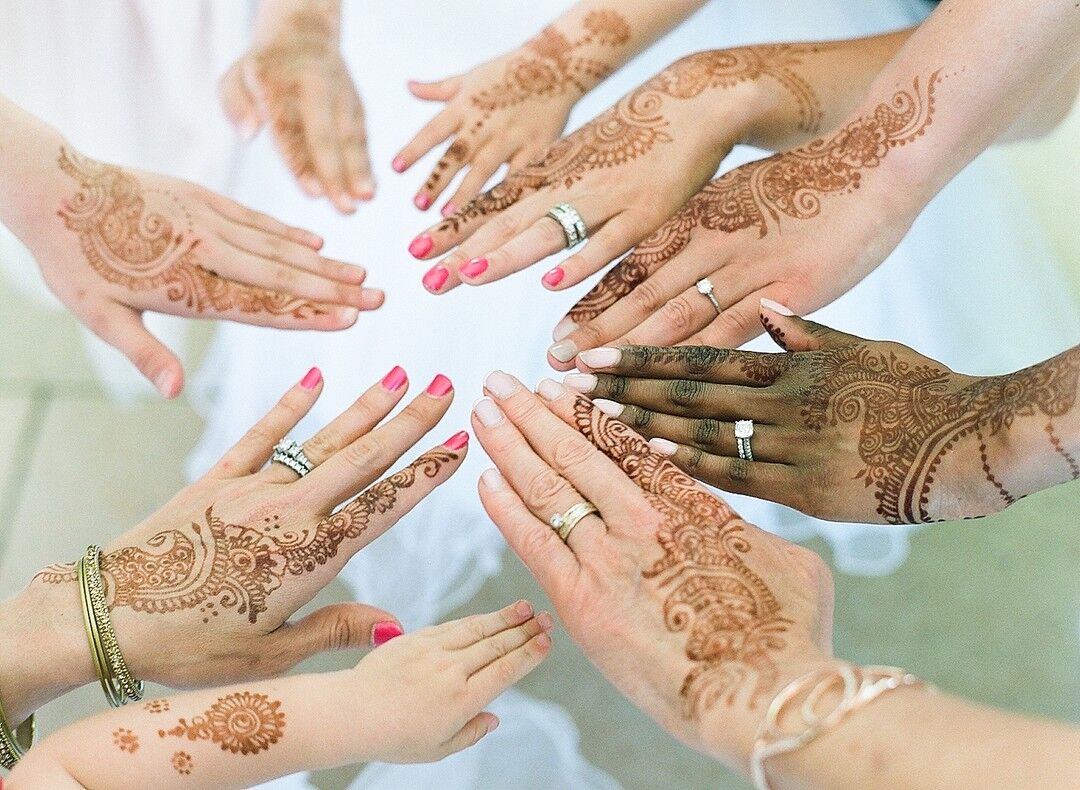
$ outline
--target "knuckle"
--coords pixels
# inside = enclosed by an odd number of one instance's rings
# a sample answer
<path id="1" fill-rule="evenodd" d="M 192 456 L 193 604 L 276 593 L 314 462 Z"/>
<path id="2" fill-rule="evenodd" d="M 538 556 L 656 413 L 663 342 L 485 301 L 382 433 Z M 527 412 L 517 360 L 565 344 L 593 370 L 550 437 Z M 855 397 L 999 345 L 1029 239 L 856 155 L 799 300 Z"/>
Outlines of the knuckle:
<path id="1" fill-rule="evenodd" d="M 627 407 L 620 416 L 621 421 L 630 425 L 640 432 L 650 427 L 654 417 L 654 412 L 637 407 Z"/>
<path id="2" fill-rule="evenodd" d="M 552 461 L 558 470 L 568 470 L 577 468 L 587 463 L 594 451 L 593 446 L 579 434 L 574 433 L 561 437 L 551 444 Z"/>
<path id="3" fill-rule="evenodd" d="M 683 332 L 690 331 L 694 326 L 694 312 L 692 307 L 685 297 L 679 296 L 665 303 L 660 312 L 660 317 L 664 324 L 674 330 Z"/>
<path id="4" fill-rule="evenodd" d="M 332 455 L 340 445 L 340 438 L 325 429 L 309 439 L 304 445 L 305 453 L 312 461 L 314 458 L 325 459 Z"/>
<path id="5" fill-rule="evenodd" d="M 598 383 L 603 381 L 603 390 L 605 394 L 614 399 L 620 401 L 624 399 L 628 393 L 629 387 L 629 381 L 626 377 L 620 376 L 597 376 Z"/>
<path id="6" fill-rule="evenodd" d="M 760 322 L 755 312 L 752 316 L 748 310 L 730 309 L 722 312 L 717 319 L 721 327 L 738 337 L 750 337 L 760 332 Z"/>
<path id="7" fill-rule="evenodd" d="M 698 420 L 693 424 L 692 431 L 692 438 L 695 443 L 705 447 L 715 447 L 719 445 L 722 432 L 722 423 L 715 419 L 707 418 Z"/>
<path id="8" fill-rule="evenodd" d="M 517 223 L 511 218 L 504 214 L 500 214 L 490 220 L 489 224 L 490 232 L 499 239 L 504 241 L 509 239 L 516 235 L 517 231 Z"/>
<path id="9" fill-rule="evenodd" d="M 277 268 L 273 276 L 273 280 L 278 290 L 289 290 L 295 287 L 298 276 L 297 272 L 291 268 L 282 266 Z"/>
<path id="10" fill-rule="evenodd" d="M 559 496 L 568 491 L 567 484 L 550 469 L 536 474 L 530 479 L 525 488 L 525 498 L 534 508 L 544 510 L 550 509 Z"/>
<path id="11" fill-rule="evenodd" d="M 657 287 L 649 280 L 645 280 L 637 285 L 629 294 L 632 307 L 641 312 L 646 313 L 652 313 L 664 303 L 664 299 Z"/>
<path id="12" fill-rule="evenodd" d="M 526 533 L 522 540 L 522 548 L 523 556 L 527 558 L 534 558 L 542 562 L 556 546 L 551 542 L 553 538 L 557 540 L 553 532 L 546 528 L 539 527 Z"/>
<path id="13" fill-rule="evenodd" d="M 362 440 L 351 444 L 342 451 L 345 461 L 354 467 L 361 468 L 366 467 L 374 460 L 387 458 L 392 454 L 384 441 L 374 436 L 369 436 Z"/>
<path id="14" fill-rule="evenodd" d="M 706 384 L 698 380 L 686 379 L 677 379 L 669 382 L 666 387 L 668 400 L 675 405 L 686 408 L 695 407 L 701 403 L 706 393 Z"/>
<path id="15" fill-rule="evenodd" d="M 606 335 L 595 323 L 589 322 L 578 326 L 572 335 L 575 339 L 579 348 L 584 349 L 595 347 L 600 345 L 606 341 Z"/>
<path id="16" fill-rule="evenodd" d="M 347 648 L 354 643 L 355 630 L 355 624 L 345 616 L 341 615 L 336 615 L 331 622 L 327 637 L 327 645 L 330 650 L 342 650 Z"/>
<path id="17" fill-rule="evenodd" d="M 749 461 L 739 458 L 732 458 L 727 465 L 726 475 L 732 483 L 740 484 L 744 484 L 750 481 L 752 465 Z"/>

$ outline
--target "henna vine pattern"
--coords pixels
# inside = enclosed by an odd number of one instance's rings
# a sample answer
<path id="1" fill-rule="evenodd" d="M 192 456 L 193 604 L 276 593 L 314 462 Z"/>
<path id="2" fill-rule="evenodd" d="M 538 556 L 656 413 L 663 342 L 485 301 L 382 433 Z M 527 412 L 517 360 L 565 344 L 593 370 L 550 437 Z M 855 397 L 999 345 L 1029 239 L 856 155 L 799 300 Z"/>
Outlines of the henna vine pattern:
<path id="1" fill-rule="evenodd" d="M 621 347 L 621 365 L 639 370 L 647 370 L 659 365 L 678 365 L 685 369 L 686 375 L 703 376 L 717 371 L 722 365 L 737 363 L 740 371 L 754 382 L 763 385 L 771 384 L 792 367 L 794 360 L 790 354 L 765 354 L 706 346 L 655 347 L 643 346 Z"/>
<path id="2" fill-rule="evenodd" d="M 112 733 L 114 744 L 118 747 L 120 751 L 133 754 L 138 750 L 140 745 L 138 736 L 131 730 L 127 728 L 119 728 Z"/>
<path id="3" fill-rule="evenodd" d="M 194 766 L 193 758 L 189 753 L 182 751 L 175 752 L 171 759 L 171 765 L 180 775 L 190 775 Z"/>
<path id="4" fill-rule="evenodd" d="M 282 738 L 285 725 L 285 714 L 280 709 L 282 702 L 270 699 L 267 695 L 248 692 L 229 693 L 219 699 L 207 710 L 188 721 L 182 717 L 172 729 L 162 729 L 158 731 L 159 738 L 184 737 L 191 741 L 208 740 L 218 745 L 224 751 L 246 755 L 265 751 Z M 187 763 L 190 770 L 190 755 Z"/>
<path id="5" fill-rule="evenodd" d="M 686 655 L 694 665 L 680 688 L 686 716 L 696 718 L 722 698 L 730 705 L 745 682 L 754 680 L 749 699 L 751 706 L 778 681 L 779 674 L 774 655 L 786 646 L 782 635 L 792 622 L 781 615 L 781 607 L 770 588 L 744 561 L 752 548 L 744 533 L 744 523 L 725 503 L 703 490 L 687 475 L 651 449 L 625 425 L 598 412 L 587 399 L 579 398 L 574 407 L 576 427 L 645 491 L 650 502 L 664 520 L 655 537 L 664 555 L 642 573 L 668 593 L 663 608 L 665 623 L 671 632 L 687 632 Z"/>
<path id="6" fill-rule="evenodd" d="M 889 102 L 877 105 L 873 112 L 850 123 L 829 138 L 820 138 L 802 146 L 731 170 L 710 183 L 686 203 L 681 210 L 610 271 L 568 314 L 575 323 L 589 322 L 626 295 L 687 246 L 696 228 L 729 233 L 756 227 L 760 239 L 769 234 L 770 222 L 779 227 L 782 218 L 809 219 L 819 215 L 823 195 L 852 193 L 859 188 L 863 171 L 878 167 L 891 149 L 912 143 L 926 132 L 934 115 L 935 89 L 942 78 L 940 70 L 931 73 L 924 88 L 916 76 L 910 90 L 897 91 Z"/>
<path id="7" fill-rule="evenodd" d="M 267 610 L 267 598 L 280 587 L 286 575 L 302 575 L 330 562 L 344 542 L 357 539 L 368 528 L 371 518 L 393 510 L 399 490 L 411 487 L 420 474 L 432 479 L 445 464 L 459 457 L 454 453 L 433 449 L 410 465 L 370 487 L 340 510 L 309 528 L 283 530 L 273 518 L 261 529 L 227 523 L 213 514 L 213 505 L 205 511 L 205 524 L 192 522 L 188 527 L 161 531 L 147 541 L 147 548 L 132 545 L 103 555 L 101 566 L 110 607 L 126 606 L 140 612 L 158 614 L 198 608 L 205 623 L 220 610 L 234 610 L 256 623 L 259 615 Z M 47 567 L 34 578 L 53 584 L 76 581 L 77 575 L 73 563 Z"/>
<path id="8" fill-rule="evenodd" d="M 62 205 L 58 213 L 68 229 L 77 234 L 83 254 L 95 272 L 109 282 L 137 292 L 164 288 L 169 301 L 179 302 L 195 312 L 236 310 L 248 314 L 266 312 L 275 315 L 288 315 L 302 319 L 324 312 L 320 307 L 286 294 L 230 281 L 201 266 L 198 251 L 200 241 L 195 235 L 191 217 L 182 203 L 174 194 L 144 188 L 134 175 L 118 167 L 98 162 L 61 147 L 58 163 L 61 170 L 80 184 L 80 190 Z"/>

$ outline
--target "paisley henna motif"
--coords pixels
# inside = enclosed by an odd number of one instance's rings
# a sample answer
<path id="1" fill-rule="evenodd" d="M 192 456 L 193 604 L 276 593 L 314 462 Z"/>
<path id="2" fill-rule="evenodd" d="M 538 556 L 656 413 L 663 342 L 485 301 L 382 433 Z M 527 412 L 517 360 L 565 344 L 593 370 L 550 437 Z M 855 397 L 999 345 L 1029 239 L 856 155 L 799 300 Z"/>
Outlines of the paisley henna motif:
<path id="1" fill-rule="evenodd" d="M 221 697 L 202 714 L 193 718 L 190 722 L 181 717 L 174 728 L 158 730 L 159 738 L 184 737 L 191 741 L 207 740 L 219 745 L 222 750 L 237 754 L 256 754 L 268 749 L 283 737 L 285 725 L 285 716 L 280 701 L 270 699 L 267 695 L 248 692 L 236 692 Z M 186 762 L 190 770 L 190 757 Z"/>

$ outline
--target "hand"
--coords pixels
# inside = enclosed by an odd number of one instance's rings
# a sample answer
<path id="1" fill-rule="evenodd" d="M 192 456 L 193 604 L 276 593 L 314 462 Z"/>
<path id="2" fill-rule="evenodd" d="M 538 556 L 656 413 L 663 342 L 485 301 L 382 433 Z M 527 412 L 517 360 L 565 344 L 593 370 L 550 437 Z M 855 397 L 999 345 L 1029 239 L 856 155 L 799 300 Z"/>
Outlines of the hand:
<path id="1" fill-rule="evenodd" d="M 873 270 L 899 242 L 921 208 L 906 200 L 902 176 L 887 168 L 889 153 L 897 147 L 915 143 L 930 125 L 934 111 L 934 90 L 940 78 L 937 72 L 895 93 L 891 100 L 832 134 L 795 149 L 744 165 L 709 183 L 672 218 L 604 276 L 553 331 L 556 342 L 549 350 L 549 362 L 560 371 L 570 369 L 577 352 L 603 345 L 706 345 L 735 348 L 759 333 L 758 304 L 763 296 L 806 313 L 833 301 Z M 708 277 L 719 309 L 696 286 Z"/>
<path id="2" fill-rule="evenodd" d="M 485 382 L 489 396 L 475 406 L 473 424 L 480 441 L 502 474 L 490 469 L 481 477 L 480 494 L 486 510 L 550 596 L 569 633 L 607 677 L 629 698 L 687 744 L 719 759 L 744 766 L 754 734 L 771 698 L 785 683 L 828 660 L 832 626 L 832 579 L 818 555 L 744 523 L 724 502 L 707 492 L 627 428 L 554 381 L 540 382 L 541 400 L 508 375 L 496 371 Z M 547 521 L 584 500 L 594 503 L 600 513 L 586 516 L 563 543 Z"/>
<path id="3" fill-rule="evenodd" d="M 814 94 L 794 71 L 807 47 L 796 45 L 770 45 L 701 52 L 682 58 L 627 95 L 614 106 L 551 147 L 489 191 L 417 238 L 432 240 L 425 257 L 460 246 L 433 269 L 449 272 L 437 292 L 444 293 L 463 281 L 473 286 L 488 283 L 526 268 L 564 249 L 567 242 L 560 226 L 545 214 L 563 201 L 577 209 L 591 235 L 586 246 L 541 277 L 544 285 L 553 291 L 575 285 L 647 237 L 703 187 L 735 144 L 748 138 L 773 107 L 795 98 L 800 128 L 815 131 L 821 112 Z"/>
<path id="4" fill-rule="evenodd" d="M 596 399 L 595 406 L 651 437 L 650 445 L 689 474 L 725 490 L 775 501 L 821 518 L 846 521 L 908 523 L 975 517 L 998 511 L 1032 490 L 1029 475 L 1020 469 L 1023 430 L 1040 439 L 1042 470 L 1056 469 L 1060 481 L 1077 475 L 1073 443 L 1053 426 L 1075 401 L 1080 357 L 1075 351 L 1035 367 L 1006 376 L 976 377 L 958 373 L 898 343 L 864 340 L 762 305 L 761 322 L 788 354 L 763 354 L 697 346 L 600 348 L 581 353 L 579 360 L 595 373 L 569 375 L 565 384 Z M 734 436 L 734 420 L 753 419 L 752 461 L 740 460 Z"/>
<path id="5" fill-rule="evenodd" d="M 451 137 L 452 142 L 413 201 L 418 209 L 427 210 L 460 171 L 466 171 L 458 189 L 442 209 L 443 217 L 454 213 L 456 206 L 466 206 L 504 162 L 513 170 L 523 167 L 563 131 L 571 109 L 579 98 L 612 72 L 611 55 L 631 37 L 628 25 L 620 14 L 612 11 L 598 11 L 586 14 L 580 31 L 564 34 L 551 25 L 519 49 L 460 75 L 435 82 L 409 82 L 409 91 L 418 98 L 447 104 L 393 159 L 393 169 L 402 173 L 433 148 Z M 425 242 L 416 240 L 410 248 L 419 258 L 427 255 L 428 251 L 419 252 Z"/>
<path id="6" fill-rule="evenodd" d="M 307 9 L 269 25 L 257 35 L 254 47 L 231 66 L 220 80 L 219 91 L 225 113 L 245 139 L 251 139 L 267 121 L 284 161 L 308 196 L 326 196 L 341 213 L 355 212 L 354 200 L 368 201 L 374 197 L 375 183 L 368 154 L 363 107 L 339 47 L 338 14 Z"/>

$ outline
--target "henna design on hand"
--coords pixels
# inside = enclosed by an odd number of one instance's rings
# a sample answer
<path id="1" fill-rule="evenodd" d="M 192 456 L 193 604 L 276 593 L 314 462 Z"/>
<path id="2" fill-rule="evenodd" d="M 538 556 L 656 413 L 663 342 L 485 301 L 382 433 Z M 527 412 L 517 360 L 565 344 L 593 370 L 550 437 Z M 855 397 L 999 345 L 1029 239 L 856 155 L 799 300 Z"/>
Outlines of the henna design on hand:
<path id="1" fill-rule="evenodd" d="M 194 766 L 193 758 L 190 754 L 184 751 L 179 751 L 174 753 L 170 761 L 173 768 L 181 775 L 190 775 Z"/>
<path id="2" fill-rule="evenodd" d="M 222 609 L 244 614 L 253 625 L 267 608 L 267 600 L 288 575 L 298 576 L 315 570 L 335 557 L 342 543 L 357 539 L 365 532 L 372 517 L 392 511 L 396 503 L 398 491 L 412 486 L 420 474 L 432 479 L 444 465 L 459 457 L 450 451 L 432 450 L 416 459 L 411 465 L 376 483 L 338 511 L 318 522 L 314 527 L 283 531 L 275 517 L 267 518 L 260 529 L 231 524 L 214 515 L 212 504 L 205 513 L 205 523 L 159 532 L 147 541 L 148 550 L 139 546 L 130 546 L 105 554 L 100 562 L 110 608 L 126 606 L 143 613 L 164 614 L 181 610 L 198 609 L 205 624 Z M 51 565 L 34 578 L 53 585 L 77 580 L 73 564 Z"/>
<path id="3" fill-rule="evenodd" d="M 667 592 L 663 608 L 665 624 L 671 632 L 687 632 L 685 655 L 695 665 L 685 677 L 680 690 L 686 717 L 697 718 L 722 698 L 730 705 L 745 682 L 754 679 L 748 700 L 751 707 L 776 684 L 780 673 L 774 656 L 786 646 L 783 634 L 792 621 L 782 616 L 780 604 L 762 578 L 744 560 L 753 549 L 745 534 L 745 522 L 725 503 L 704 490 L 668 460 L 656 454 L 624 424 L 597 411 L 586 398 L 578 398 L 574 408 L 576 427 L 646 492 L 646 496 L 663 520 L 655 536 L 664 556 L 643 571 L 643 576 Z"/>
<path id="4" fill-rule="evenodd" d="M 255 754 L 267 750 L 283 737 L 286 720 L 280 701 L 270 699 L 268 695 L 249 692 L 235 692 L 221 697 L 204 712 L 188 721 L 182 717 L 172 729 L 162 729 L 158 731 L 159 738 L 184 737 L 191 741 L 208 740 L 220 746 L 223 751 L 244 755 Z M 190 754 L 187 764 L 190 771 Z M 175 768 L 177 755 L 174 755 Z"/>
<path id="5" fill-rule="evenodd" d="M 923 88 L 916 76 L 910 90 L 897 91 L 889 102 L 877 105 L 873 112 L 849 123 L 829 138 L 820 138 L 803 146 L 736 168 L 717 178 L 689 200 L 679 212 L 612 269 L 572 309 L 568 315 L 576 324 L 591 321 L 627 294 L 685 248 L 697 227 L 728 233 L 756 227 L 760 239 L 769 234 L 770 220 L 778 229 L 782 218 L 804 220 L 819 215 L 823 195 L 852 193 L 859 188 L 862 172 L 879 166 L 890 150 L 913 142 L 925 133 L 933 118 L 936 86 L 942 79 L 940 70 L 931 73 Z"/>
<path id="6" fill-rule="evenodd" d="M 138 750 L 140 745 L 138 736 L 131 730 L 127 728 L 119 728 L 112 733 L 114 743 L 120 751 L 133 754 Z"/>
<path id="7" fill-rule="evenodd" d="M 143 706 L 144 710 L 154 714 L 168 712 L 170 709 L 169 699 L 163 698 L 148 701 Z"/>
<path id="8" fill-rule="evenodd" d="M 620 348 L 622 356 L 619 364 L 642 370 L 651 370 L 654 366 L 674 363 L 683 365 L 690 376 L 703 376 L 714 371 L 721 365 L 737 362 L 740 372 L 758 384 L 770 385 L 791 368 L 794 362 L 793 354 L 766 354 L 706 346 L 652 347 L 646 346 L 629 346 Z"/>
<path id="9" fill-rule="evenodd" d="M 85 258 L 95 272 L 108 282 L 136 292 L 165 289 L 169 301 L 180 302 L 196 313 L 236 310 L 249 314 L 264 312 L 303 319 L 324 313 L 318 306 L 290 295 L 231 281 L 201 266 L 198 249 L 200 241 L 194 232 L 191 216 L 179 198 L 170 193 L 144 188 L 134 175 L 116 166 L 100 163 L 61 146 L 58 163 L 61 170 L 80 184 L 80 190 L 62 205 L 58 213 L 68 229 L 76 233 Z"/>

